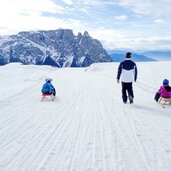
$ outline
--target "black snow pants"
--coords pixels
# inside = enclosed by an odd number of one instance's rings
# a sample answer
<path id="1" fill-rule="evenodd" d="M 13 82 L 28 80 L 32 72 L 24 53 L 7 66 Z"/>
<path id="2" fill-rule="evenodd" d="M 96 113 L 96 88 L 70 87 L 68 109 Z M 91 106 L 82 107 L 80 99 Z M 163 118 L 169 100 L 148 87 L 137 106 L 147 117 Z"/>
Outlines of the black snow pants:
<path id="1" fill-rule="evenodd" d="M 128 98 L 129 98 L 130 102 L 132 102 L 134 97 L 133 91 L 132 82 L 126 83 L 128 82 L 122 82 L 122 98 L 124 103 L 126 103 Z"/>

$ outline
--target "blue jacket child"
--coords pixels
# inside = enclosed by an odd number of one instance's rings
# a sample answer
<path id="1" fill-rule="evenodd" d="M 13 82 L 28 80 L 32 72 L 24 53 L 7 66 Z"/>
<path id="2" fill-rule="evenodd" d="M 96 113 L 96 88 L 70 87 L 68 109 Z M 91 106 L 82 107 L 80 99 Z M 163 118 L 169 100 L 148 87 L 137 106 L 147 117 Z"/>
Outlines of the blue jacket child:
<path id="1" fill-rule="evenodd" d="M 43 94 L 53 94 L 55 96 L 56 95 L 56 91 L 54 87 L 51 82 L 52 82 L 52 79 L 49 79 L 49 78 L 45 80 L 47 82 L 43 84 L 42 89 L 43 90 L 41 90 Z"/>

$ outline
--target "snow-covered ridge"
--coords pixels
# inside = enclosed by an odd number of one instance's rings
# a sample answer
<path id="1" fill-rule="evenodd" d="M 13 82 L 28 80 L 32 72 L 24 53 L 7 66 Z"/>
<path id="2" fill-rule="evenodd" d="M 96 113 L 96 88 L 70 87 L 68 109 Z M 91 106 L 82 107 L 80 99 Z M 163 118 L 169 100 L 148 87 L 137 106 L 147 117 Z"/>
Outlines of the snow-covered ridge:
<path id="1" fill-rule="evenodd" d="M 27 32 L 21 32 L 16 35 L 10 36 L 4 39 L 0 37 L 0 65 L 2 65 L 11 62 L 21 62 L 26 64 L 49 65 L 60 67 L 84 67 L 88 66 L 93 63 L 100 62 L 110 62 L 111 60 L 110 56 L 107 53 L 99 41 L 90 37 L 87 31 L 82 35 L 80 32 L 77 37 L 74 35 L 72 30 L 66 29 L 60 29 L 56 30 L 45 31 Z"/>

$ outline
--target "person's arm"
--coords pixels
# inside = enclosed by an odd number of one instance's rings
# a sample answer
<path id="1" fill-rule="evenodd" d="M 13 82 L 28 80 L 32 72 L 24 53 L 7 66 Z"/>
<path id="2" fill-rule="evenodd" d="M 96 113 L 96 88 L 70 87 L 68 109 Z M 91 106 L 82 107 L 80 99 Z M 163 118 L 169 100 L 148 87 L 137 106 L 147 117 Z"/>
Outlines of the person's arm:
<path id="1" fill-rule="evenodd" d="M 51 83 L 51 90 L 54 91 L 55 91 L 55 89 L 53 85 Z"/>
<path id="2" fill-rule="evenodd" d="M 163 86 L 160 86 L 159 90 L 158 91 L 160 94 L 163 88 Z"/>
<path id="3" fill-rule="evenodd" d="M 122 71 L 122 64 L 121 62 L 118 68 L 117 77 L 117 83 L 119 83 L 120 78 Z"/>
<path id="4" fill-rule="evenodd" d="M 138 72 L 137 67 L 135 63 L 135 69 L 134 67 L 135 71 L 134 76 L 134 80 L 136 83 L 137 77 Z"/>

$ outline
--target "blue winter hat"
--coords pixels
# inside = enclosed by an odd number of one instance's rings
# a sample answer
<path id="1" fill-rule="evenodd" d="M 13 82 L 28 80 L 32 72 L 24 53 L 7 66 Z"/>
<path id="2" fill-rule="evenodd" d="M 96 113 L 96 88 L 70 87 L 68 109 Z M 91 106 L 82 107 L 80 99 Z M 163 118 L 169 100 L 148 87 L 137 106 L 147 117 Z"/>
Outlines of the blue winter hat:
<path id="1" fill-rule="evenodd" d="M 163 85 L 168 85 L 169 84 L 169 80 L 165 79 L 163 81 Z"/>
<path id="2" fill-rule="evenodd" d="M 45 82 L 46 81 L 47 82 L 51 82 L 53 80 L 50 78 L 46 78 Z"/>

